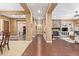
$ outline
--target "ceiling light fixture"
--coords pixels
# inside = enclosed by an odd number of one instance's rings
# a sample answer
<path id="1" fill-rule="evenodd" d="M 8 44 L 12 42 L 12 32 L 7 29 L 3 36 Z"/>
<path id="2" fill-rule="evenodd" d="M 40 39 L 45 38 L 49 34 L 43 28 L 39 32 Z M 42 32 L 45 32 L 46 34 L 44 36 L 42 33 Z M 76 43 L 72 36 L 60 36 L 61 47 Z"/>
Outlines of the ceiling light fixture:
<path id="1" fill-rule="evenodd" d="M 41 19 L 39 16 L 38 19 Z"/>
<path id="2" fill-rule="evenodd" d="M 79 15 L 78 11 L 75 11 L 75 13 L 74 17 L 79 17 Z"/>
<path id="3" fill-rule="evenodd" d="M 37 13 L 40 13 L 42 11 L 38 10 L 37 9 Z"/>

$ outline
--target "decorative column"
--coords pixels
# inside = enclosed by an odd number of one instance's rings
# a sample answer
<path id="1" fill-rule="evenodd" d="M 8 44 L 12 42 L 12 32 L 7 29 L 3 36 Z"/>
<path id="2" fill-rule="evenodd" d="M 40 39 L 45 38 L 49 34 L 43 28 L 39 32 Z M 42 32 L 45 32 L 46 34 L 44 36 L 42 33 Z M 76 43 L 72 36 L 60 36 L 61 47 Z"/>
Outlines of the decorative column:
<path id="1" fill-rule="evenodd" d="M 47 13 L 46 16 L 46 33 L 47 37 L 46 41 L 52 41 L 52 17 L 51 19 L 52 14 L 51 13 Z"/>
<path id="2" fill-rule="evenodd" d="M 28 41 L 32 40 L 32 25 L 33 27 L 32 23 L 33 25 L 32 20 L 32 14 L 27 14 L 26 21 L 26 40 Z"/>

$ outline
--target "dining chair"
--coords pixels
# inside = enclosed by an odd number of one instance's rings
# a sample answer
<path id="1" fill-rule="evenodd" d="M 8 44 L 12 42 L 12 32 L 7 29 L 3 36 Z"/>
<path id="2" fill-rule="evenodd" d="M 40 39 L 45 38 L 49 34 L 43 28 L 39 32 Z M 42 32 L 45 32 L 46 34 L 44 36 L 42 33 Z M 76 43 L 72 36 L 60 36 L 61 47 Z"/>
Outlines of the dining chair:
<path id="1" fill-rule="evenodd" d="M 6 45 L 9 51 L 9 39 L 10 35 L 9 32 L 6 31 L 2 33 L 2 40 L 0 46 L 1 54 L 3 54 L 3 47 L 4 49 Z"/>

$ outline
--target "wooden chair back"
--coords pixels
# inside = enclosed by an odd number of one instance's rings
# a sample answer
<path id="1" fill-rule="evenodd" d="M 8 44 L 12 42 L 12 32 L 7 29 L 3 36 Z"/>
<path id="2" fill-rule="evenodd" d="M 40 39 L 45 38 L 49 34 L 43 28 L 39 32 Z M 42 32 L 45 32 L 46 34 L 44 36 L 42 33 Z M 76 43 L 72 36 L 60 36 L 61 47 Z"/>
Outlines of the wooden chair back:
<path id="1" fill-rule="evenodd" d="M 6 31 L 5 30 L 2 34 L 2 40 L 1 44 L 3 47 L 7 46 L 5 45 L 10 43 L 9 42 L 10 33 Z"/>

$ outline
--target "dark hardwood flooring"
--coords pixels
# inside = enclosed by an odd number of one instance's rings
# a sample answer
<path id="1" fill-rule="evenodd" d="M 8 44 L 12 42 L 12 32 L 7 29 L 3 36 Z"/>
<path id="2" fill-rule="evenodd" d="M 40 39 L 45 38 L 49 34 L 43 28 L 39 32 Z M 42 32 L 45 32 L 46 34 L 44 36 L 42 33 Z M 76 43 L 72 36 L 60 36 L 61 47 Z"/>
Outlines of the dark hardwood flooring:
<path id="1" fill-rule="evenodd" d="M 52 43 L 46 43 L 46 42 L 42 35 L 37 35 L 33 40 L 32 42 L 26 49 L 22 55 L 23 56 L 79 56 L 79 45 L 77 44 L 69 43 L 63 40 L 59 39 L 53 40 Z"/>

